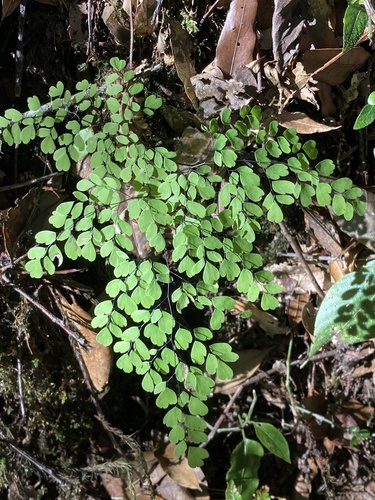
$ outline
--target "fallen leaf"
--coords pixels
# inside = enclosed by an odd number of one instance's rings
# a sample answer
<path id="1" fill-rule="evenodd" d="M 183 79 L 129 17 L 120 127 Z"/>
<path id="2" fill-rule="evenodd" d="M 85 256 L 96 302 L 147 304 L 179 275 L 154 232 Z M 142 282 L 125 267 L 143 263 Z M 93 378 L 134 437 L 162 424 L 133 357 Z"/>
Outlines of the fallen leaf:
<path id="1" fill-rule="evenodd" d="M 287 263 L 283 263 L 279 264 L 274 264 L 266 268 L 273 273 L 275 277 L 275 281 L 281 285 L 285 294 L 302 293 L 306 293 L 311 292 L 315 293 L 315 289 L 303 266 L 299 264 L 294 265 Z M 311 271 L 317 280 L 320 287 L 324 290 L 328 289 L 331 285 L 330 278 L 328 274 L 315 264 L 308 264 Z"/>
<path id="2" fill-rule="evenodd" d="M 353 379 L 356 379 L 366 375 L 369 373 L 375 373 L 375 358 L 374 358 L 370 360 L 370 361 L 363 364 L 355 369 L 351 375 Z"/>
<path id="3" fill-rule="evenodd" d="M 316 241 L 324 250 L 334 257 L 339 257 L 342 253 L 343 250 L 341 245 L 339 232 L 336 226 L 329 217 L 329 213 L 327 211 L 327 216 L 317 210 L 310 209 L 304 211 L 304 217 L 306 226 L 308 231 L 312 231 Z"/>
<path id="4" fill-rule="evenodd" d="M 75 301 L 71 304 L 66 300 L 64 296 L 59 293 L 60 303 L 63 310 L 79 334 L 86 339 L 92 349 L 86 350 L 79 346 L 79 351 L 88 373 L 90 379 L 95 390 L 101 393 L 107 387 L 112 365 L 112 351 L 108 346 L 104 346 L 96 341 L 96 332 L 92 329 L 91 324 L 92 316 L 80 307 Z"/>
<path id="5" fill-rule="evenodd" d="M 268 347 L 263 349 L 252 349 L 240 351 L 237 353 L 239 357 L 237 361 L 231 364 L 231 367 L 233 371 L 233 377 L 229 380 L 221 381 L 223 380 L 217 380 L 214 392 L 216 393 L 228 394 L 232 392 L 240 385 L 253 376 L 267 355 L 271 351 Z"/>
<path id="6" fill-rule="evenodd" d="M 272 21 L 272 33 L 274 57 L 277 63 L 278 72 L 282 73 L 282 70 L 296 51 L 300 35 L 304 24 L 305 16 L 301 14 L 301 9 L 307 10 L 306 1 L 294 0 L 275 0 L 274 11 Z"/>
<path id="7" fill-rule="evenodd" d="M 33 188 L 22 198 L 16 200 L 15 206 L 6 210 L 3 216 L 3 231 L 4 243 L 7 253 L 11 260 L 14 256 L 17 247 L 17 243 L 29 219 L 36 204 L 36 198 L 38 190 L 37 188 Z"/>
<path id="8" fill-rule="evenodd" d="M 261 329 L 267 334 L 271 336 L 282 334 L 283 336 L 289 332 L 289 328 L 281 326 L 279 320 L 274 316 L 270 313 L 259 308 L 253 303 L 248 301 L 236 300 L 235 308 L 231 311 L 234 313 L 241 313 L 248 310 L 251 311 L 251 320 L 258 324 Z"/>
<path id="9" fill-rule="evenodd" d="M 209 161 L 212 159 L 214 148 L 214 142 L 211 134 L 202 131 L 192 127 L 186 127 L 176 146 L 176 154 L 175 161 L 183 171 L 186 167 L 204 163 Z"/>
<path id="10" fill-rule="evenodd" d="M 337 415 L 342 413 L 348 415 L 352 417 L 357 421 L 365 423 L 368 425 L 374 417 L 375 410 L 372 406 L 365 405 L 355 399 L 351 399 L 342 402 L 340 405 L 335 405 L 335 414 Z M 351 425 L 346 426 L 350 427 Z"/>
<path id="11" fill-rule="evenodd" d="M 303 321 L 303 311 L 305 306 L 309 303 L 310 297 L 310 293 L 294 293 L 287 302 L 286 312 L 288 318 L 288 322 L 290 326 L 295 327 Z"/>
<path id="12" fill-rule="evenodd" d="M 342 55 L 341 48 L 326 48 L 309 50 L 304 53 L 302 63 L 307 73 L 314 74 L 314 79 L 332 86 L 336 86 L 341 84 L 351 77 L 354 73 L 365 65 L 371 54 L 362 47 L 356 47 Z M 340 57 L 325 68 L 322 67 L 340 54 Z"/>
<path id="13" fill-rule="evenodd" d="M 192 494 L 188 489 L 184 488 L 177 483 L 172 480 L 167 474 L 156 488 L 157 493 L 165 500 L 194 500 L 194 496 Z"/>
<path id="14" fill-rule="evenodd" d="M 299 112 L 289 112 L 284 109 L 277 117 L 279 125 L 285 128 L 295 128 L 299 134 L 311 134 L 329 132 L 341 128 L 341 126 L 334 126 L 328 125 L 324 123 L 318 122 L 308 117 L 305 113 Z"/>
<path id="15" fill-rule="evenodd" d="M 310 336 L 311 340 L 313 340 L 314 331 L 315 325 L 315 321 L 317 312 L 313 305 L 310 301 L 309 301 L 304 304 L 302 311 L 302 322 L 304 327 L 306 331 Z"/>
<path id="16" fill-rule="evenodd" d="M 2 20 L 12 14 L 15 9 L 20 5 L 21 1 L 22 0 L 3 0 L 2 3 Z"/>
<path id="17" fill-rule="evenodd" d="M 198 110 L 198 101 L 190 78 L 196 74 L 193 62 L 191 58 L 191 53 L 193 49 L 193 45 L 187 32 L 182 27 L 178 21 L 174 19 L 170 19 L 171 39 L 172 48 L 176 70 L 178 75 L 184 86 L 185 92 L 194 108 Z"/>
<path id="18" fill-rule="evenodd" d="M 258 4 L 258 0 L 232 0 L 224 25 L 217 44 L 215 62 L 218 67 L 227 75 L 233 76 L 237 68 L 241 66 L 245 66 L 255 59 L 255 51 L 257 40 L 255 26 Z"/>
<path id="19" fill-rule="evenodd" d="M 158 0 L 144 0 L 140 3 L 139 1 L 137 8 L 135 12 L 134 21 L 134 31 L 136 35 L 141 36 L 146 36 L 151 35 L 155 31 L 156 27 L 156 22 L 155 24 L 152 22 L 155 10 L 157 6 Z"/>
<path id="20" fill-rule="evenodd" d="M 201 490 L 195 469 L 194 469 L 189 466 L 187 458 L 183 456 L 177 459 L 174 454 L 175 447 L 175 443 L 160 443 L 159 447 L 154 452 L 155 455 L 163 469 L 172 480 L 174 482 L 181 486 L 181 487 L 196 490 Z"/>
<path id="21" fill-rule="evenodd" d="M 101 473 L 100 476 L 102 483 L 108 494 L 111 498 L 115 498 L 119 500 L 124 500 L 127 498 L 124 490 L 124 486 L 121 478 L 115 477 L 109 473 Z"/>

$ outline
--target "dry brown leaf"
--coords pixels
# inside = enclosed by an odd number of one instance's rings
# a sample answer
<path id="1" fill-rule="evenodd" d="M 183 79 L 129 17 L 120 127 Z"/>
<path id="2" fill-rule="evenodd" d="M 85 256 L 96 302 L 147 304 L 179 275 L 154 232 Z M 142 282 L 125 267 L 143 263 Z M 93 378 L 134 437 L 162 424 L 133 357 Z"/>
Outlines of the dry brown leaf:
<path id="1" fill-rule="evenodd" d="M 2 19 L 6 18 L 7 17 L 11 14 L 12 14 L 15 9 L 20 5 L 21 1 L 22 0 L 2 0 Z"/>
<path id="2" fill-rule="evenodd" d="M 154 452 L 155 455 L 163 469 L 172 480 L 173 481 L 182 487 L 194 490 L 201 490 L 195 469 L 194 469 L 189 466 L 187 458 L 184 456 L 176 458 L 174 453 L 175 449 L 175 443 L 160 443 L 159 447 Z"/>
<path id="3" fill-rule="evenodd" d="M 257 323 L 264 332 L 272 336 L 282 334 L 286 335 L 289 331 L 289 328 L 283 327 L 280 324 L 279 320 L 274 316 L 268 312 L 262 310 L 258 308 L 255 304 L 248 301 L 241 300 L 237 300 L 235 306 L 232 312 L 237 313 L 241 313 L 247 310 L 251 310 L 251 320 Z"/>
<path id="4" fill-rule="evenodd" d="M 349 273 L 349 270 L 345 263 L 344 263 L 340 260 L 335 260 L 330 262 L 329 263 L 329 271 L 333 282 L 337 282 L 347 274 Z"/>
<path id="5" fill-rule="evenodd" d="M 170 478 L 167 474 L 156 488 L 157 493 L 165 500 L 194 500 L 194 497 L 191 491 L 181 486 Z"/>
<path id="6" fill-rule="evenodd" d="M 152 23 L 153 16 L 157 5 L 157 0 L 143 0 L 142 3 L 138 3 L 138 6 L 135 13 L 134 22 L 134 30 L 136 35 L 141 36 L 146 36 L 150 35 L 154 32 L 156 28 L 156 24 Z"/>
<path id="7" fill-rule="evenodd" d="M 119 500 L 126 499 L 126 494 L 124 490 L 124 486 L 121 478 L 115 477 L 108 473 L 101 473 L 100 476 L 102 483 L 108 494 L 111 498 L 115 498 Z"/>
<path id="8" fill-rule="evenodd" d="M 314 73 L 335 57 L 341 54 L 341 56 L 331 64 L 314 75 L 314 79 L 320 82 L 323 82 L 332 86 L 340 85 L 352 76 L 356 71 L 360 69 L 365 65 L 371 54 L 361 47 L 356 47 L 342 55 L 340 47 L 336 49 L 332 48 L 308 50 L 304 54 L 302 63 L 307 73 Z"/>
<path id="9" fill-rule="evenodd" d="M 33 188 L 22 198 L 16 200 L 15 206 L 8 209 L 2 217 L 3 221 L 2 227 L 5 247 L 9 257 L 12 259 L 14 257 L 18 240 L 28 221 L 36 204 L 38 188 Z"/>
<path id="10" fill-rule="evenodd" d="M 300 34 L 304 24 L 304 18 L 300 13 L 301 4 L 300 0 L 275 0 L 274 10 L 272 22 L 272 33 L 274 57 L 277 62 L 277 68 L 280 73 L 284 67 L 295 52 L 299 39 Z"/>
<path id="11" fill-rule="evenodd" d="M 309 396 L 301 400 L 301 405 L 311 412 L 325 417 L 326 418 L 330 418 L 327 414 L 328 406 L 328 402 L 324 395 L 317 394 Z M 330 426 L 328 423 L 316 420 L 314 416 L 306 413 L 302 413 L 302 418 L 307 424 L 315 438 L 316 439 L 323 439 L 327 437 Z"/>
<path id="12" fill-rule="evenodd" d="M 359 378 L 370 373 L 375 373 L 375 359 L 374 357 L 371 361 L 356 368 L 350 376 L 354 379 Z"/>
<path id="13" fill-rule="evenodd" d="M 317 242 L 321 247 L 334 257 L 337 257 L 341 255 L 343 250 L 340 241 L 340 236 L 336 226 L 330 219 L 316 210 L 310 209 L 304 212 L 304 218 L 307 229 L 312 231 Z"/>
<path id="14" fill-rule="evenodd" d="M 258 0 L 232 0 L 226 19 L 225 23 L 219 38 L 217 46 L 215 62 L 218 67 L 227 75 L 233 76 L 237 68 L 241 66 L 245 66 L 255 59 L 255 52 L 257 41 L 256 31 L 254 27 L 256 19 L 258 6 Z"/>
<path id="15" fill-rule="evenodd" d="M 311 134 L 329 132 L 336 130 L 340 128 L 340 126 L 333 126 L 318 122 L 308 117 L 305 113 L 299 112 L 289 112 L 284 109 L 277 117 L 280 125 L 285 128 L 295 128 L 299 134 Z"/>
<path id="16" fill-rule="evenodd" d="M 126 29 L 124 25 L 119 19 L 116 11 L 113 5 L 108 4 L 104 8 L 102 14 L 102 19 L 104 23 L 110 32 L 115 38 L 118 42 L 122 43 L 126 43 L 129 39 L 129 30 Z"/>
<path id="17" fill-rule="evenodd" d="M 310 302 L 306 302 L 303 308 L 302 313 L 302 322 L 305 329 L 310 336 L 312 342 L 314 337 L 315 323 L 317 312 L 312 303 L 309 301 Z"/>
<path id="18" fill-rule="evenodd" d="M 191 58 L 191 53 L 193 49 L 192 43 L 188 34 L 177 20 L 171 19 L 170 21 L 172 50 L 177 73 L 184 86 L 186 94 L 195 109 L 198 109 L 198 101 L 190 78 L 196 74 L 193 62 Z"/>
<path id="19" fill-rule="evenodd" d="M 286 263 L 272 265 L 266 268 L 274 274 L 277 283 L 279 283 L 283 288 L 283 292 L 290 295 L 294 293 L 305 293 L 310 292 L 315 293 L 315 289 L 310 279 L 302 265 L 299 264 L 293 265 Z M 319 267 L 313 264 L 308 264 L 311 271 L 318 282 L 320 287 L 324 290 L 328 289 L 331 284 L 329 275 Z"/>
<path id="20" fill-rule="evenodd" d="M 214 148 L 214 142 L 211 134 L 204 132 L 192 127 L 186 127 L 184 132 L 178 142 L 176 148 L 176 156 L 175 160 L 182 170 L 183 172 L 187 167 L 207 162 L 212 159 Z"/>
<path id="21" fill-rule="evenodd" d="M 270 351 L 269 347 L 262 349 L 251 349 L 238 352 L 239 359 L 231 365 L 233 371 L 233 375 L 232 379 L 224 381 L 220 380 L 216 380 L 215 393 L 219 393 L 228 394 L 232 392 L 240 385 L 253 376 L 267 355 Z"/>
<path id="22" fill-rule="evenodd" d="M 304 308 L 310 299 L 310 293 L 294 293 L 291 297 L 287 302 L 286 312 L 288 317 L 288 322 L 290 326 L 294 327 L 299 324 L 303 321 L 303 312 Z"/>
<path id="23" fill-rule="evenodd" d="M 356 420 L 364 423 L 369 424 L 374 417 L 375 410 L 372 406 L 364 405 L 355 399 L 350 399 L 343 402 L 339 405 L 335 405 L 335 412 L 337 416 L 342 413 L 350 416 Z M 351 425 L 346 426 L 350 427 Z"/>
<path id="24" fill-rule="evenodd" d="M 80 354 L 84 363 L 93 386 L 99 393 L 103 391 L 108 384 L 112 363 L 112 352 L 110 348 L 98 343 L 96 339 L 96 332 L 92 329 L 91 324 L 92 316 L 81 308 L 75 301 L 71 304 L 60 294 L 58 294 L 60 299 L 61 307 L 79 334 L 87 340 L 92 349 L 86 350 L 79 346 Z"/>

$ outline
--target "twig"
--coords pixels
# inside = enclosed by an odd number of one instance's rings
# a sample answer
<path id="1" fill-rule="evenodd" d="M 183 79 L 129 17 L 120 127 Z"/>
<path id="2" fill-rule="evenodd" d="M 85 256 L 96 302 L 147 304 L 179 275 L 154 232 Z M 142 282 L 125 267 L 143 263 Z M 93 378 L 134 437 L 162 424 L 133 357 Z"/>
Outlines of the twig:
<path id="1" fill-rule="evenodd" d="M 237 399 L 245 386 L 245 384 L 241 384 L 237 389 L 227 404 L 225 408 L 220 416 L 215 423 L 210 432 L 207 438 L 207 441 L 201 445 L 201 447 L 205 447 L 208 443 L 210 441 L 213 439 L 221 424 L 224 420 L 226 416 Z"/>
<path id="2" fill-rule="evenodd" d="M 265 379 L 275 375 L 283 375 L 286 371 L 286 367 L 283 365 L 276 368 L 272 368 L 265 372 L 261 372 L 250 378 L 239 386 L 238 387 L 226 406 L 222 413 L 212 427 L 208 436 L 207 442 L 202 444 L 201 447 L 205 447 L 209 441 L 213 439 L 218 431 L 220 426 L 233 405 L 240 395 L 243 389 L 250 386 L 255 385 Z M 318 354 L 311 357 L 310 362 L 315 362 L 334 357 L 338 354 L 338 348 L 333 350 Z M 299 366 L 305 361 L 303 360 L 297 360 L 290 362 L 290 367 Z M 234 428 L 235 431 L 238 428 Z"/>
<path id="3" fill-rule="evenodd" d="M 22 372 L 23 374 L 22 365 L 22 346 L 24 339 L 24 332 L 21 325 L 19 325 L 17 333 L 17 377 L 19 394 L 20 404 L 20 409 L 21 417 L 25 419 L 25 409 L 24 398 L 23 383 Z"/>
<path id="4" fill-rule="evenodd" d="M 1 279 L 9 286 L 17 292 L 27 300 L 38 309 L 54 323 L 62 329 L 71 337 L 84 347 L 87 347 L 87 342 L 84 338 L 80 336 L 75 332 L 70 329 L 65 325 L 63 321 L 55 316 L 42 305 L 39 303 L 19 287 L 10 282 L 9 278 L 4 274 L 2 274 Z"/>
<path id="5" fill-rule="evenodd" d="M 38 178 L 18 183 L 6 186 L 4 186 L 0 187 L 0 192 L 14 190 L 31 185 L 38 184 L 36 183 L 42 182 L 45 180 L 49 180 L 50 178 L 63 175 L 63 172 L 56 172 Z"/>
<path id="6" fill-rule="evenodd" d="M 206 19 L 211 13 L 215 8 L 220 1 L 221 0 L 216 0 L 207 10 L 205 14 L 204 14 L 199 22 L 199 28 L 203 24 Z"/>
<path id="7" fill-rule="evenodd" d="M 18 30 L 16 47 L 15 58 L 16 69 L 15 90 L 15 96 L 20 98 L 22 87 L 23 59 L 24 61 L 23 46 L 24 34 L 27 0 L 21 0 L 18 21 Z"/>
<path id="8" fill-rule="evenodd" d="M 87 0 L 87 14 L 88 34 L 88 48 L 87 46 L 88 51 L 87 55 L 89 56 L 91 54 L 92 48 L 92 7 L 91 0 Z"/>
<path id="9" fill-rule="evenodd" d="M 157 19 L 161 8 L 163 3 L 163 0 L 156 0 L 156 5 L 152 18 L 151 22 L 152 24 L 156 24 Z"/>
<path id="10" fill-rule="evenodd" d="M 280 222 L 279 225 L 283 234 L 296 254 L 301 263 L 302 266 L 306 272 L 310 279 L 314 287 L 316 292 L 320 298 L 324 299 L 324 293 L 311 270 L 306 261 L 297 242 L 293 237 L 289 231 L 289 230 L 284 222 Z"/>
<path id="11" fill-rule="evenodd" d="M 130 37 L 129 58 L 129 67 L 133 69 L 133 59 L 134 39 L 134 28 L 133 19 L 132 2 L 129 2 L 129 13 L 130 33 Z M 125 0 L 124 1 L 124 11 L 125 9 Z"/>
<path id="12" fill-rule="evenodd" d="M 23 458 L 27 460 L 31 464 L 38 470 L 52 479 L 52 480 L 61 485 L 65 484 L 67 482 L 74 482 L 68 478 L 63 477 L 56 473 L 51 468 L 47 467 L 41 463 L 36 459 L 23 450 L 12 440 L 6 436 L 4 432 L 0 428 L 0 440 L 5 442 L 10 448 Z"/>

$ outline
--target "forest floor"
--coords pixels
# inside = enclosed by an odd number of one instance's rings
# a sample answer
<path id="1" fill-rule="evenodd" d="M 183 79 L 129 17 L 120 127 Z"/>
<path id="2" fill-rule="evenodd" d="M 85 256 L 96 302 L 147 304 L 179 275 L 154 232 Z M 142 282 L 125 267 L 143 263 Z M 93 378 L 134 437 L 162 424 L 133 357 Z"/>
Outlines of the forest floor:
<path id="1" fill-rule="evenodd" d="M 264 221 L 259 247 L 265 262 L 283 288 L 278 309 L 271 314 L 239 297 L 219 336 L 231 343 L 240 354 L 232 379 L 218 384 L 210 400 L 208 458 L 204 466 L 192 472 L 184 462 L 176 462 L 164 439 L 163 414 L 143 390 L 137 377 L 113 367 L 105 393 L 98 396 L 87 388 L 88 373 L 76 349 L 53 319 L 64 317 L 61 289 L 74 296 L 73 315 L 92 309 L 92 300 L 103 292 L 107 273 L 103 262 L 81 267 L 74 275 L 63 274 L 35 283 L 27 275 L 14 273 L 14 287 L 3 283 L 0 304 L 0 497 L 12 499 L 45 498 L 109 499 L 151 498 L 152 487 L 158 499 L 224 499 L 231 454 L 241 438 L 238 416 L 245 420 L 252 409 L 251 421 L 271 423 L 281 431 L 290 445 L 291 465 L 266 451 L 260 465 L 257 498 L 366 499 L 375 498 L 374 455 L 375 450 L 374 407 L 375 348 L 373 340 L 347 346 L 337 338 L 302 368 L 314 333 L 314 318 L 322 298 L 334 282 L 373 257 L 375 228 L 369 221 L 365 231 L 334 222 L 327 210 L 305 209 L 291 208 L 282 226 Z M 3 19 L 0 28 L 0 115 L 8 108 L 26 109 L 27 98 L 34 95 L 46 103 L 49 86 L 60 80 L 71 90 L 79 80 L 99 81 L 113 55 L 124 59 L 140 72 L 149 69 L 147 87 L 166 101 L 157 119 L 157 130 L 150 130 L 150 140 L 173 148 L 186 127 L 206 122 L 225 105 L 259 104 L 273 112 L 282 126 L 295 128 L 307 139 L 315 139 L 320 156 L 334 160 L 339 176 L 343 174 L 367 189 L 370 209 L 374 182 L 374 130 L 353 133 L 353 123 L 365 101 L 360 90 L 373 82 L 372 66 L 374 55 L 369 43 L 364 43 L 363 51 L 345 64 L 348 74 L 338 82 L 315 82 L 298 88 L 299 82 L 327 62 L 319 57 L 310 65 L 295 56 L 282 78 L 275 65 L 271 46 L 278 41 L 267 9 L 272 13 L 273 2 L 267 1 L 258 13 L 257 28 L 246 35 L 250 45 L 252 33 L 261 40 L 261 72 L 256 72 L 257 57 L 251 66 L 253 73 L 220 78 L 207 67 L 215 60 L 229 66 L 236 59 L 219 37 L 225 35 L 229 2 L 187 1 L 95 2 L 88 18 L 88 3 L 80 0 L 27 2 L 23 47 L 23 69 L 15 64 L 20 15 L 17 2 L 3 2 Z M 71 173 L 60 178 L 60 185 L 35 189 L 29 182 L 53 172 L 52 158 L 25 146 L 15 149 L 3 144 L 0 159 L 0 220 L 3 227 L 0 254 L 5 259 L 13 242 L 15 266 L 24 259 L 39 226 L 29 220 L 38 196 L 58 198 L 72 192 L 77 179 Z M 17 73 L 23 82 L 19 97 L 14 96 Z M 341 2 L 337 2 L 335 16 L 342 24 Z M 252 317 L 240 320 L 240 312 L 251 310 Z M 104 376 L 108 376 L 108 359 L 102 359 Z M 248 426 L 246 436 L 256 439 L 253 427 Z M 337 44 L 322 47 L 337 54 Z M 32 301 L 42 304 L 44 312 L 37 309 Z M 190 78 L 202 85 L 191 86 Z M 129 24 L 129 5 L 133 22 Z"/>

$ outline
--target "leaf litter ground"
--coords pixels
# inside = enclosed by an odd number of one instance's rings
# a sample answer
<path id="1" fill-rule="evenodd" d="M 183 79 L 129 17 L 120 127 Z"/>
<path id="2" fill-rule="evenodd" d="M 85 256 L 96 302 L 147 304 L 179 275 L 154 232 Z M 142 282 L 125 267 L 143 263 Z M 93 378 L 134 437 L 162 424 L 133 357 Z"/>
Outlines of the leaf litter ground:
<path id="1" fill-rule="evenodd" d="M 292 465 L 287 465 L 268 452 L 264 455 L 259 471 L 260 489 L 258 498 L 268 498 L 267 493 L 282 498 L 374 498 L 373 453 L 374 352 L 372 341 L 346 347 L 339 338 L 313 359 L 313 363 L 300 369 L 313 333 L 314 316 L 320 301 L 315 286 L 277 226 L 264 224 L 262 251 L 284 292 L 282 305 L 276 313 L 270 314 L 245 301 L 237 301 L 235 308 L 227 317 L 226 328 L 219 333 L 240 352 L 233 379 L 218 386 L 211 400 L 208 420 L 212 426 L 208 448 L 211 458 L 202 470 L 191 473 L 184 461 L 176 462 L 160 434 L 162 416 L 142 391 L 137 379 L 114 370 L 111 374 L 109 392 L 101 400 L 84 385 L 90 378 L 90 363 L 78 363 L 68 339 L 51 321 L 51 317 L 68 318 L 56 290 L 63 290 L 75 318 L 90 307 L 89 294 L 100 295 L 107 269 L 94 265 L 84 274 L 62 275 L 44 287 L 37 300 L 51 313 L 49 318 L 36 312 L 27 299 L 8 287 L 3 287 L 2 307 L 2 408 L 0 429 L 2 464 L 0 483 L 4 494 L 33 498 L 86 498 L 131 497 L 130 484 L 139 498 L 150 498 L 150 482 L 156 486 L 159 498 L 223 498 L 230 455 L 239 442 L 238 415 L 248 414 L 256 390 L 257 402 L 252 417 L 253 421 L 271 423 L 283 431 L 290 446 Z M 82 79 L 76 68 L 81 64 L 89 77 L 97 70 L 93 64 L 85 65 L 86 38 L 65 34 L 80 15 L 80 3 L 58 7 L 32 3 L 28 10 L 28 36 L 31 43 L 25 46 L 25 73 L 20 103 L 34 93 L 44 102 L 47 88 L 58 80 L 69 81 Z M 302 224 L 288 223 L 292 236 L 299 241 L 307 263 L 323 292 L 328 290 L 331 279 L 338 279 L 372 251 L 358 249 L 355 241 L 374 240 L 368 227 L 358 235 L 350 229 L 331 227 L 326 213 L 312 212 L 303 216 L 292 213 L 290 220 L 300 219 Z M 335 127 L 326 136 L 327 125 L 320 124 L 303 99 L 292 104 L 289 113 L 303 112 L 303 131 L 313 132 L 319 148 L 329 158 L 338 158 L 343 171 L 350 168 L 347 158 L 357 162 L 361 159 L 349 126 Z M 21 213 L 32 210 L 33 202 L 27 185 L 17 191 L 0 192 L 3 227 L 2 256 L 14 250 L 16 258 L 24 254 L 37 227 L 25 228 L 27 220 L 16 228 Z M 192 94 L 189 86 L 191 66 L 187 59 L 198 48 L 209 63 L 209 48 L 216 45 L 225 16 L 216 10 L 197 34 L 193 32 L 195 17 L 190 12 L 190 35 L 197 45 L 189 55 L 184 47 L 174 48 L 176 69 L 189 99 Z M 2 109 L 22 106 L 13 96 L 14 64 L 10 55 L 16 44 L 18 19 L 16 12 L 3 20 L 2 35 L 8 41 L 0 56 L 2 65 Z M 13 173 L 14 154 L 5 147 L 2 158 L 3 186 L 43 176 L 44 163 L 20 151 L 17 174 Z M 171 65 L 162 87 L 156 75 L 153 83 L 159 84 L 170 105 L 191 109 L 189 102 L 181 94 L 181 86 Z M 109 60 L 108 54 L 117 52 L 115 35 L 98 20 L 94 40 L 99 60 Z M 145 38 L 136 44 L 133 58 L 139 59 L 143 51 L 150 59 L 150 65 L 160 63 L 152 60 L 153 38 Z M 210 94 L 217 92 L 215 76 L 206 76 L 211 88 L 205 90 L 204 113 L 211 113 Z M 52 197 L 64 197 L 71 184 L 51 185 Z M 243 98 L 233 84 L 227 90 L 230 103 Z M 337 245 L 345 251 L 336 268 L 328 258 L 338 256 Z M 281 111 L 280 118 L 296 126 L 297 118 Z M 166 138 L 176 117 L 168 116 L 164 125 Z M 239 319 L 239 312 L 251 310 L 251 319 Z M 152 472 L 148 482 L 144 478 L 145 462 Z M 165 44 L 164 63 L 171 57 L 170 47 Z M 218 44 L 220 58 L 231 56 Z M 20 285 L 27 286 L 31 296 L 35 290 L 21 278 Z M 255 439 L 254 429 L 247 428 L 247 438 Z M 107 353 L 99 358 L 107 371 Z M 179 16 L 183 6 L 174 8 Z M 128 53 L 130 48 L 126 45 L 120 49 Z M 311 220 L 319 221 L 313 230 Z"/>

